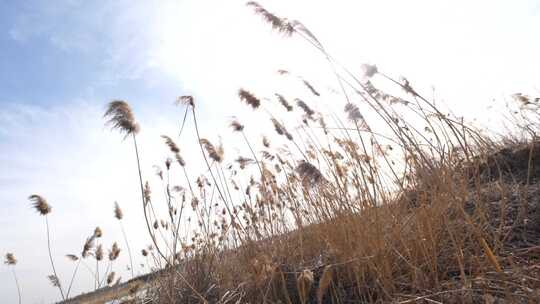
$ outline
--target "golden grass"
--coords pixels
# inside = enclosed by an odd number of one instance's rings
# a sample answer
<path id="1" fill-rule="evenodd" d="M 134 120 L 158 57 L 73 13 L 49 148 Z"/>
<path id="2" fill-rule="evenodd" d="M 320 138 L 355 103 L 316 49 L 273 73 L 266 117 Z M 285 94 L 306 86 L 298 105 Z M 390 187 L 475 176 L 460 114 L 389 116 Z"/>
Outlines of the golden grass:
<path id="1" fill-rule="evenodd" d="M 147 285 L 131 292 L 122 291 L 120 297 L 149 299 L 155 303 L 334 303 L 484 302 L 496 298 L 532 304 L 540 289 L 540 281 L 527 273 L 530 263 L 521 258 L 520 254 L 533 252 L 540 244 L 526 235 L 535 232 L 532 209 L 540 210 L 531 198 L 530 192 L 538 193 L 537 148 L 538 114 L 522 109 L 520 116 L 514 116 L 516 128 L 525 132 L 521 143 L 496 140 L 443 111 L 416 91 L 407 79 L 396 81 L 374 66 L 363 66 L 363 75 L 355 75 L 334 59 L 312 32 L 299 22 L 277 17 L 255 2 L 248 2 L 249 6 L 275 29 L 287 36 L 303 38 L 327 59 L 341 90 L 344 107 L 339 113 L 319 113 L 316 102 L 295 98 L 294 108 L 280 92 L 273 94 L 284 111 L 296 114 L 302 125 L 293 125 L 266 110 L 266 99 L 243 89 L 238 90 L 239 100 L 272 125 L 277 135 L 251 141 L 245 133 L 250 127 L 235 118 L 229 126 L 242 137 L 252 156 L 228 155 L 223 144 L 215 145 L 199 133 L 195 100 L 191 95 L 178 98 L 177 105 L 186 108 L 180 134 L 188 115 L 192 116 L 200 152 L 205 161 L 200 164 L 186 164 L 180 153 L 182 144 L 169 136 L 162 136 L 172 156 L 157 173 L 161 181 L 166 198 L 164 202 L 154 201 L 150 184 L 144 180 L 140 166 L 137 139 L 139 125 L 129 104 L 123 101 L 111 101 L 105 113 L 110 126 L 132 137 L 137 160 L 141 206 L 152 245 L 141 250 L 142 257 L 153 270 L 160 270 Z M 100 230 L 85 241 L 81 257 L 70 255 L 69 259 L 79 262 L 92 256 L 97 263 L 103 259 L 103 246 L 96 243 Z M 115 276 L 112 265 L 122 251 L 116 242 L 109 251 L 109 266 L 100 281 L 98 264 L 94 273 L 96 288 L 112 284 Z M 372 82 L 375 77 L 400 89 L 402 94 L 387 94 Z M 46 215 L 52 209 L 41 196 L 30 197 L 39 213 Z M 324 93 L 302 77 L 298 77 L 314 99 L 324 97 Z M 538 104 L 539 100 L 519 94 L 516 100 L 529 106 Z M 183 178 L 182 186 L 173 187 L 168 180 L 171 173 Z M 189 168 L 206 168 L 204 176 L 191 176 Z M 116 203 L 113 215 L 121 222 L 124 213 Z M 133 262 L 125 230 L 121 227 L 133 270 Z M 157 212 L 159 204 L 167 211 L 164 217 Z M 62 291 L 59 277 L 50 280 Z M 500 155 L 501 148 L 517 150 Z M 292 75 L 288 71 L 279 70 L 282 76 Z"/>

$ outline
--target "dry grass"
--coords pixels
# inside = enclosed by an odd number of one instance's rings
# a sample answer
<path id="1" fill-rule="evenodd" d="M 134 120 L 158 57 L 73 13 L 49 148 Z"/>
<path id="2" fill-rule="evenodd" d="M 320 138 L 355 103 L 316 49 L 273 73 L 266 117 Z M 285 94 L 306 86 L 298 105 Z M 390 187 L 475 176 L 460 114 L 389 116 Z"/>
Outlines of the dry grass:
<path id="1" fill-rule="evenodd" d="M 216 145 L 201 136 L 197 123 L 196 101 L 190 96 L 181 96 L 176 104 L 186 108 L 182 128 L 189 114 L 192 118 L 204 163 L 187 165 L 180 153 L 182 145 L 168 136 L 162 136 L 172 156 L 157 173 L 166 197 L 165 202 L 153 201 L 150 183 L 144 181 L 138 157 L 137 134 L 139 128 L 128 102 L 112 101 L 105 114 L 111 126 L 132 137 L 137 158 L 141 204 L 152 245 L 141 250 L 145 262 L 159 272 L 143 287 L 121 294 L 126 301 L 160 303 L 493 303 L 534 303 L 539 296 L 540 196 L 540 148 L 536 136 L 539 119 L 537 112 L 523 108 L 514 116 L 516 129 L 524 132 L 519 141 L 494 139 L 441 110 L 417 92 L 408 80 L 394 80 L 374 66 L 365 65 L 363 75 L 356 75 L 339 64 L 308 29 L 299 22 L 280 18 L 252 1 L 249 6 L 275 29 L 287 36 L 299 36 L 321 52 L 333 69 L 345 106 L 341 113 L 319 113 L 315 102 L 296 98 L 294 108 L 280 92 L 274 95 L 284 113 L 291 112 L 299 118 L 300 126 L 289 124 L 265 110 L 267 99 L 243 89 L 238 90 L 239 100 L 272 125 L 277 135 L 251 141 L 245 132 L 251 128 L 235 118 L 231 123 L 232 131 L 241 134 L 252 156 L 226 155 L 227 147 Z M 97 288 L 112 284 L 115 276 L 112 265 L 122 251 L 115 242 L 109 252 L 109 264 L 100 281 L 98 263 L 94 274 Z M 81 258 L 72 254 L 69 259 L 79 262 L 93 256 L 97 263 L 103 259 L 102 245 L 96 243 L 99 236 L 95 233 L 85 242 Z M 388 94 L 374 85 L 374 77 L 402 90 L 400 94 Z M 34 206 L 43 216 L 50 212 L 47 202 L 39 196 L 33 196 Z M 325 93 L 300 76 L 306 91 L 316 98 L 322 98 Z M 538 105 L 538 99 L 520 95 L 515 99 L 529 107 Z M 171 174 L 183 177 L 182 187 L 173 187 L 168 179 Z M 203 176 L 190 176 L 190 167 L 207 169 Z M 115 216 L 121 222 L 124 214 L 116 203 Z M 59 278 L 54 275 L 53 284 L 62 290 Z M 160 217 L 159 204 L 165 207 L 166 214 Z M 121 227 L 131 259 L 131 254 L 125 231 Z M 292 75 L 281 69 L 280 75 Z"/>

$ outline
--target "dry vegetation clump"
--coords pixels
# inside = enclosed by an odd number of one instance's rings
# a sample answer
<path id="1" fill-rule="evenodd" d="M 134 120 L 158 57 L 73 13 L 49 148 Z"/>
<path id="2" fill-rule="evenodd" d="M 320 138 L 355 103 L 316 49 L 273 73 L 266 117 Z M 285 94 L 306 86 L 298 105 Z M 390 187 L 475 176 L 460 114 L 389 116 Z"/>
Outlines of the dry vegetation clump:
<path id="1" fill-rule="evenodd" d="M 192 119 L 202 159 L 201 164 L 187 164 L 181 156 L 182 142 L 169 136 L 162 136 L 172 156 L 156 172 L 162 185 L 151 185 L 166 195 L 163 203 L 151 196 L 153 189 L 141 170 L 137 140 L 138 125 L 128 102 L 112 101 L 105 114 L 110 125 L 133 139 L 138 171 L 141 206 L 152 245 L 140 251 L 141 257 L 153 273 L 118 286 L 117 297 L 126 303 L 477 303 L 535 303 L 540 296 L 540 144 L 536 136 L 540 121 L 537 113 L 538 99 L 520 95 L 515 98 L 524 105 L 515 116 L 515 128 L 524 134 L 497 140 L 440 109 L 417 92 L 407 79 L 395 80 L 372 65 L 363 66 L 363 75 L 355 75 L 329 55 L 315 35 L 299 22 L 278 17 L 253 1 L 249 6 L 275 29 L 287 36 L 303 38 L 328 60 L 341 91 L 343 111 L 322 114 L 317 109 L 325 92 L 299 76 L 310 97 L 294 98 L 295 107 L 278 92 L 267 98 L 243 89 L 238 90 L 238 99 L 262 118 L 277 134 L 253 141 L 245 134 L 251 128 L 236 117 L 230 124 L 232 131 L 242 135 L 250 155 L 228 155 L 227 147 L 216 145 L 199 133 L 195 98 L 191 96 L 180 96 L 176 105 L 185 108 L 180 134 L 189 115 Z M 111 265 L 122 251 L 115 242 L 109 252 L 109 264 L 100 279 L 99 262 L 104 260 L 98 234 L 94 233 L 84 244 L 81 256 L 69 255 L 69 259 L 78 263 L 89 257 L 96 258 L 96 287 L 112 285 L 115 275 Z M 270 97 L 276 98 L 280 113 L 298 116 L 299 127 L 267 109 Z M 123 211 L 115 204 L 114 215 L 120 223 L 133 270 L 133 260 L 122 222 Z M 44 216 L 51 211 L 44 199 L 33 195 L 34 206 Z M 400 89 L 390 94 L 377 87 L 380 83 Z M 50 281 L 62 291 L 57 275 Z M 202 176 L 192 176 L 202 166 L 206 170 Z M 280 70 L 279 75 L 292 75 L 288 71 Z"/>
<path id="2" fill-rule="evenodd" d="M 221 144 L 217 147 L 198 133 L 194 97 L 183 97 L 186 113 L 192 113 L 207 173 L 193 181 L 181 163 L 186 185 L 174 195 L 168 180 L 165 184 L 169 214 L 170 227 L 177 227 L 189 208 L 195 217 L 183 218 L 192 224 L 193 230 L 181 235 L 179 230 L 172 230 L 172 240 L 156 243 L 156 260 L 163 268 L 158 279 L 152 281 L 145 296 L 159 303 L 298 303 L 393 302 L 496 303 L 533 303 L 538 296 L 539 227 L 538 184 L 538 144 L 536 136 L 537 115 L 520 116 L 528 127 L 519 129 L 527 132 L 521 144 L 494 140 L 456 117 L 445 114 L 430 101 L 421 96 L 406 79 L 394 80 L 372 65 L 363 66 L 364 75 L 355 76 L 329 55 L 316 37 L 299 22 L 279 18 L 252 1 L 250 6 L 277 30 L 290 36 L 298 35 L 322 52 L 334 69 L 345 102 L 344 113 L 319 113 L 315 102 L 294 98 L 303 125 L 296 128 L 273 114 L 268 119 L 276 134 L 273 139 L 284 144 L 271 145 L 266 135 L 259 153 L 244 132 L 250 129 L 236 118 L 231 123 L 232 130 L 242 134 L 252 156 L 228 156 Z M 253 93 L 240 88 L 239 99 L 254 110 L 268 107 Z M 375 87 L 375 76 L 401 89 L 403 94 L 389 94 Z M 281 93 L 274 93 L 283 112 L 294 112 L 294 108 Z M 314 98 L 325 97 L 312 84 L 300 78 Z M 172 154 L 179 153 L 178 144 L 164 136 Z M 166 230 L 156 225 L 151 238 Z M 280 70 L 279 75 L 291 75 L 288 71 Z M 175 168 L 167 164 L 167 175 Z M 224 167 L 228 158 L 235 161 Z M 293 128 L 300 135 L 292 136 Z"/>

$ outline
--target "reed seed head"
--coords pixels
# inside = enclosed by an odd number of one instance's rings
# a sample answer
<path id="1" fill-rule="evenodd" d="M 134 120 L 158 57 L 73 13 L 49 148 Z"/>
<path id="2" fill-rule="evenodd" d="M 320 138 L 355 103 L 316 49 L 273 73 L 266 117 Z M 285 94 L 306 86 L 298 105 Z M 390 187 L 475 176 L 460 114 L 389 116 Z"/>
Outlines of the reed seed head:
<path id="1" fill-rule="evenodd" d="M 246 3 L 247 6 L 252 6 L 256 14 L 261 16 L 265 21 L 271 25 L 273 29 L 287 36 L 291 36 L 294 32 L 294 26 L 284 18 L 280 18 L 273 14 L 268 11 L 258 3 L 254 1 L 251 1 Z"/>
<path id="2" fill-rule="evenodd" d="M 362 114 L 357 106 L 351 103 L 347 103 L 345 106 L 345 111 L 348 115 L 348 119 L 355 122 L 364 119 Z"/>
<path id="3" fill-rule="evenodd" d="M 113 282 L 115 277 L 115 273 L 113 270 L 107 277 L 107 285 L 111 285 Z"/>
<path id="4" fill-rule="evenodd" d="M 51 212 L 52 207 L 47 203 L 46 199 L 39 195 L 35 194 L 29 196 L 29 200 L 32 201 L 32 205 L 40 215 L 46 215 Z"/>
<path id="5" fill-rule="evenodd" d="M 145 205 L 151 202 L 151 191 L 148 180 L 146 181 L 143 193 L 144 197 L 144 203 Z"/>
<path id="6" fill-rule="evenodd" d="M 375 65 L 363 64 L 361 67 L 361 69 L 365 77 L 370 78 L 375 75 L 378 71 L 377 66 Z"/>
<path id="7" fill-rule="evenodd" d="M 78 256 L 77 256 L 73 254 L 67 254 L 66 256 L 69 260 L 74 261 L 75 261 L 79 260 Z"/>
<path id="8" fill-rule="evenodd" d="M 95 228 L 94 232 L 94 236 L 97 238 L 101 238 L 103 234 L 103 233 L 100 227 L 99 226 Z"/>
<path id="9" fill-rule="evenodd" d="M 254 161 L 253 159 L 240 156 L 235 160 L 238 163 L 240 168 L 243 169 L 248 165 L 254 163 Z"/>
<path id="10" fill-rule="evenodd" d="M 181 96 L 177 98 L 176 103 L 178 105 L 182 105 L 194 107 L 194 100 L 193 96 L 185 95 L 187 96 Z"/>
<path id="11" fill-rule="evenodd" d="M 286 129 L 277 119 L 273 118 L 271 118 L 271 120 L 274 126 L 275 131 L 280 135 L 284 136 L 289 140 L 293 140 L 293 138 L 292 136 Z"/>
<path id="12" fill-rule="evenodd" d="M 244 89 L 239 89 L 238 94 L 239 98 L 243 101 L 248 105 L 252 107 L 253 109 L 257 109 L 260 105 L 260 99 L 258 98 L 250 92 Z"/>
<path id="13" fill-rule="evenodd" d="M 121 250 L 118 246 L 116 242 L 114 242 L 110 251 L 109 252 L 109 260 L 112 261 L 116 260 L 117 259 L 119 255 Z"/>
<path id="14" fill-rule="evenodd" d="M 97 261 L 101 261 L 103 258 L 103 249 L 102 244 L 99 244 L 96 248 L 95 253 L 95 257 Z"/>
<path id="15" fill-rule="evenodd" d="M 82 257 L 85 258 L 87 257 L 90 251 L 94 246 L 94 241 L 96 237 L 97 236 L 93 235 L 92 236 L 87 238 L 83 246 L 83 250 L 81 254 Z"/>
<path id="16" fill-rule="evenodd" d="M 324 178 L 321 172 L 313 165 L 306 161 L 301 161 L 299 165 L 295 169 L 298 174 L 304 183 L 315 184 L 316 184 L 320 182 L 325 179 Z"/>
<path id="17" fill-rule="evenodd" d="M 295 101 L 296 101 L 298 106 L 303 110 L 307 117 L 313 120 L 313 116 L 315 113 L 305 102 L 300 99 L 296 98 Z"/>
<path id="18" fill-rule="evenodd" d="M 51 284 L 55 287 L 60 287 L 61 285 L 59 280 L 57 276 L 55 275 L 48 275 L 48 278 Z"/>
<path id="19" fill-rule="evenodd" d="M 283 107 L 289 112 L 293 110 L 293 108 L 288 102 L 283 95 L 276 93 L 275 94 L 275 95 L 278 100 Z"/>
<path id="20" fill-rule="evenodd" d="M 262 139 L 264 147 L 268 148 L 270 147 L 270 143 L 269 139 L 265 136 L 263 136 L 263 139 Z"/>
<path id="21" fill-rule="evenodd" d="M 115 206 L 114 211 L 115 216 L 118 220 L 122 220 L 123 216 L 123 214 L 122 210 L 117 202 L 115 202 Z"/>
<path id="22" fill-rule="evenodd" d="M 140 128 L 138 124 L 135 120 L 134 115 L 128 103 L 124 101 L 120 100 L 115 100 L 110 102 L 104 115 L 109 120 L 105 123 L 111 126 L 112 129 L 118 129 L 121 133 L 125 133 L 127 138 L 128 134 L 129 135 L 138 133 Z"/>
<path id="23" fill-rule="evenodd" d="M 3 262 L 7 265 L 16 265 L 17 263 L 17 259 L 15 257 L 13 253 L 6 253 L 5 258 L 5 262 Z"/>
<path id="24" fill-rule="evenodd" d="M 239 121 L 235 119 L 236 120 L 231 121 L 230 126 L 235 132 L 239 132 L 243 131 L 244 127 Z"/>
<path id="25" fill-rule="evenodd" d="M 208 140 L 201 137 L 200 142 L 202 146 L 203 144 L 203 146 L 207 152 L 210 158 L 219 163 L 223 162 L 224 152 L 223 147 L 221 143 L 220 144 L 217 148 Z"/>
<path id="26" fill-rule="evenodd" d="M 176 153 L 175 156 L 176 160 L 180 166 L 185 167 L 186 163 L 185 161 L 179 153 Z"/>
<path id="27" fill-rule="evenodd" d="M 180 152 L 180 150 L 176 144 L 169 136 L 165 135 L 161 135 L 161 136 L 165 141 L 166 144 L 169 148 L 171 152 L 175 154 Z"/>
<path id="28" fill-rule="evenodd" d="M 306 80 L 302 79 L 303 84 L 309 89 L 312 94 L 318 97 L 320 96 L 320 93 Z"/>

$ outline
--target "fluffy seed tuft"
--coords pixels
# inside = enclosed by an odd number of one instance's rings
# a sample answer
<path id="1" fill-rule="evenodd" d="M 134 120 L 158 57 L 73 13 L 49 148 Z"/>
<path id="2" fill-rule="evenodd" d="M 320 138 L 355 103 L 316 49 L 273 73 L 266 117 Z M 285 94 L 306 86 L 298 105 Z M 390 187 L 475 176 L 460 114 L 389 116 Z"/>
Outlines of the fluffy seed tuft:
<path id="1" fill-rule="evenodd" d="M 112 261 L 116 260 L 117 259 L 119 255 L 121 250 L 118 246 L 116 242 L 114 242 L 110 251 L 109 252 L 109 260 Z"/>
<path id="2" fill-rule="evenodd" d="M 137 134 L 140 129 L 138 124 L 135 120 L 134 115 L 128 103 L 124 101 L 120 100 L 115 100 L 110 102 L 104 115 L 104 117 L 109 118 L 106 124 L 111 126 L 112 129 L 117 129 L 121 132 L 125 132 L 126 136 L 133 134 Z"/>
<path id="3" fill-rule="evenodd" d="M 101 238 L 103 234 L 103 233 L 100 227 L 99 226 L 95 228 L 94 232 L 94 236 L 97 238 Z"/>
<path id="4" fill-rule="evenodd" d="M 230 126 L 235 132 L 239 132 L 243 131 L 244 127 L 237 119 L 231 121 Z"/>
<path id="5" fill-rule="evenodd" d="M 74 261 L 75 261 L 79 260 L 78 256 L 77 256 L 73 254 L 67 254 L 66 256 L 69 260 Z"/>
<path id="6" fill-rule="evenodd" d="M 177 98 L 176 103 L 178 105 L 184 105 L 194 107 L 194 98 L 191 96 L 185 95 L 187 96 L 181 96 Z"/>
<path id="7" fill-rule="evenodd" d="M 239 97 L 241 101 L 243 101 L 248 105 L 252 107 L 253 109 L 257 109 L 260 105 L 260 99 L 258 98 L 250 92 L 244 89 L 239 89 L 238 94 Z"/>
<path id="8" fill-rule="evenodd" d="M 57 276 L 55 275 L 48 275 L 48 278 L 51 284 L 55 287 L 60 287 L 61 285 L 59 280 Z"/>
<path id="9" fill-rule="evenodd" d="M 209 140 L 202 138 L 200 140 L 201 145 L 203 145 L 203 146 L 207 152 L 210 158 L 219 163 L 223 161 L 224 154 L 224 150 L 222 144 L 221 144 L 216 148 Z"/>
<path id="10" fill-rule="evenodd" d="M 46 215 L 51 212 L 51 207 L 43 197 L 39 195 L 35 194 L 29 196 L 29 200 L 32 201 L 32 205 L 36 210 L 36 211 L 42 215 Z"/>
<path id="11" fill-rule="evenodd" d="M 292 24 L 288 20 L 284 18 L 280 18 L 273 14 L 268 11 L 258 3 L 254 1 L 251 1 L 245 4 L 248 6 L 252 6 L 256 14 L 260 15 L 265 21 L 271 25 L 273 29 L 287 36 L 291 36 L 294 32 L 294 28 Z"/>
<path id="12" fill-rule="evenodd" d="M 282 106 L 289 112 L 293 110 L 293 108 L 288 102 L 281 94 L 275 93 L 275 95 Z"/>
<path id="13" fill-rule="evenodd" d="M 13 253 L 6 253 L 5 258 L 5 262 L 3 262 L 7 265 L 16 265 L 17 263 L 17 259 L 15 257 Z"/>
<path id="14" fill-rule="evenodd" d="M 115 206 L 114 211 L 115 217 L 119 220 L 121 220 L 123 217 L 123 212 L 118 203 L 116 202 L 115 201 Z"/>

